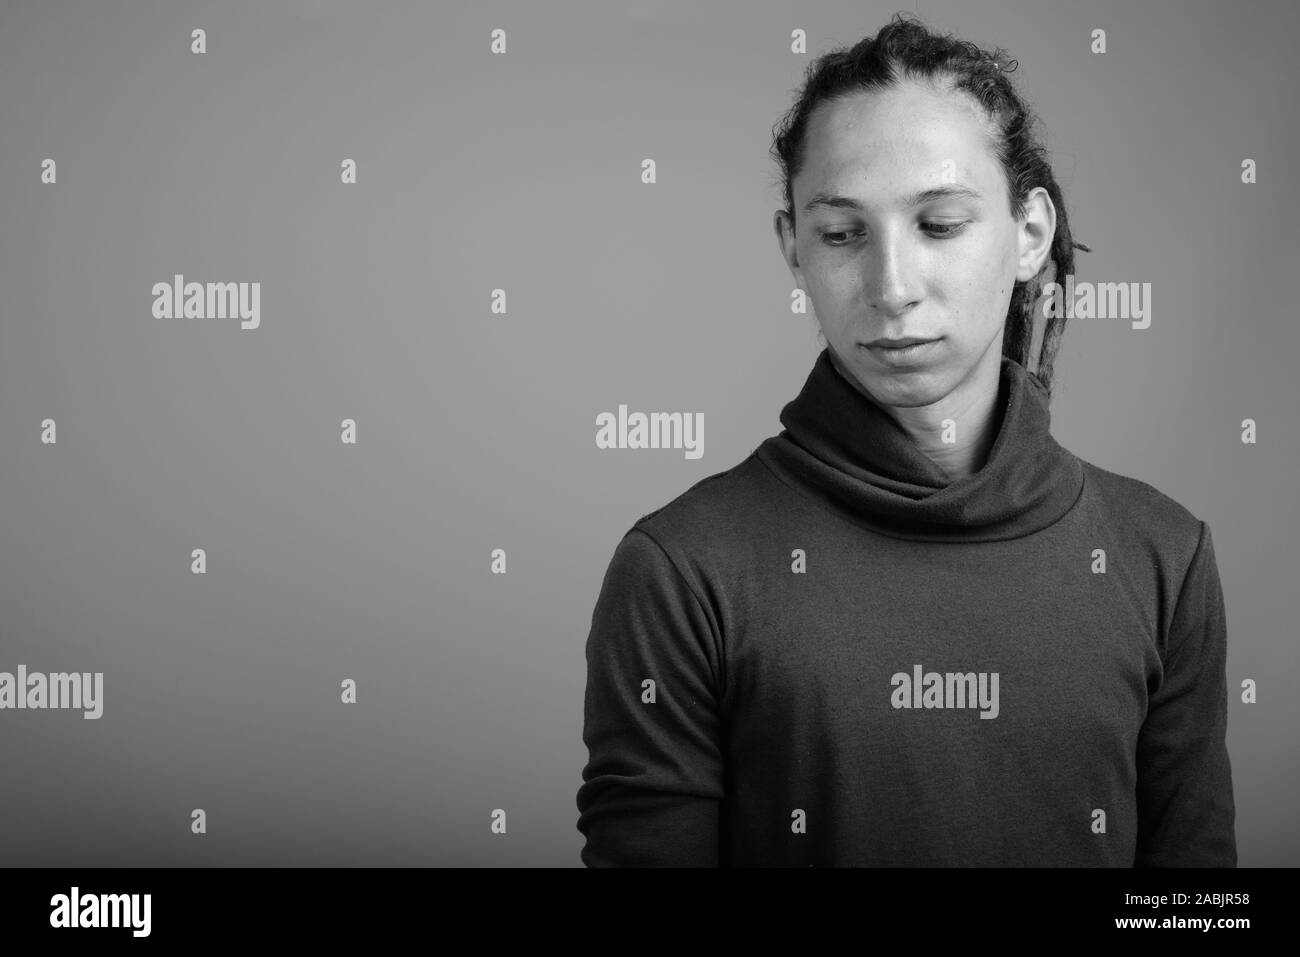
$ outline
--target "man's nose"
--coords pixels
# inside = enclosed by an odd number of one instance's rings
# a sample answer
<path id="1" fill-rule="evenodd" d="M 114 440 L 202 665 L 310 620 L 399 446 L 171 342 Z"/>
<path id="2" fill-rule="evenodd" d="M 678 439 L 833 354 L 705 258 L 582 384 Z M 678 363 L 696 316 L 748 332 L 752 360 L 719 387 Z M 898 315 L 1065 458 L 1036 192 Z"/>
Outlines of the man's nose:
<path id="1" fill-rule="evenodd" d="M 866 287 L 869 303 L 876 310 L 889 318 L 903 314 L 919 297 L 919 292 L 914 250 L 909 240 L 895 231 L 890 231 L 882 235 L 868 256 Z"/>

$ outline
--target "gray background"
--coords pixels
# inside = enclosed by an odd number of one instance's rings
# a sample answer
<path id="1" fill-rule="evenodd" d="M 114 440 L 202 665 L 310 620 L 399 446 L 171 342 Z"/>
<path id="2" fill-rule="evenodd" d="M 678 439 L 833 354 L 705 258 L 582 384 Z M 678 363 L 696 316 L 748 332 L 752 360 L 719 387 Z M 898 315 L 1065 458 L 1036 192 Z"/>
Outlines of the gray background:
<path id="1" fill-rule="evenodd" d="M 811 57 L 876 31 L 897 8 L 863 2 L 771 3 L 5 2 L 0 22 L 0 670 L 105 671 L 104 718 L 87 722 L 78 711 L 0 711 L 0 863 L 9 865 L 402 864 L 577 866 L 584 643 L 601 577 L 619 538 L 634 521 L 705 476 L 735 465 L 778 426 L 819 350 L 814 317 L 789 314 L 791 282 L 770 223 L 780 197 L 769 137 Z M 1228 606 L 1230 687 L 1258 679 L 1259 704 L 1229 701 L 1241 865 L 1297 865 L 1296 633 L 1297 317 L 1291 290 L 1297 264 L 1295 8 L 1278 3 L 957 2 L 911 6 L 934 27 L 1012 51 L 1021 86 L 1041 112 L 1078 240 L 1080 281 L 1152 282 L 1152 328 L 1081 318 L 1068 327 L 1059 361 L 1053 433 L 1081 458 L 1151 483 L 1211 524 Z M 152 318 L 152 285 L 178 272 L 195 281 L 261 281 L 262 325 Z M 595 449 L 595 415 L 629 408 L 705 413 L 705 454 Z M 488 574 L 492 548 L 507 549 L 508 575 Z M 509 315 L 489 313 L 490 290 L 507 289 Z M 1258 160 L 1259 184 L 1239 183 L 1242 157 Z M 794 27 L 808 30 L 809 55 L 788 52 Z M 359 681 L 357 705 L 338 702 L 343 677 Z M 358 420 L 358 445 L 339 443 L 342 418 Z M 659 184 L 639 183 L 642 158 L 657 159 Z M 1259 444 L 1240 444 L 1239 422 L 1258 420 Z M 357 186 L 338 182 L 343 158 L 359 162 Z M 190 574 L 193 547 L 208 550 L 208 575 Z M 508 54 L 488 54 L 494 27 L 508 31 Z M 1089 53 L 1092 28 L 1107 29 L 1109 53 Z M 208 834 L 189 833 L 193 807 L 208 811 Z M 58 445 L 39 442 L 44 417 L 58 420 Z M 207 29 L 208 53 L 189 53 L 192 28 Z M 40 184 L 43 158 L 57 159 L 58 184 Z M 491 809 L 507 810 L 508 834 L 490 833 Z"/>

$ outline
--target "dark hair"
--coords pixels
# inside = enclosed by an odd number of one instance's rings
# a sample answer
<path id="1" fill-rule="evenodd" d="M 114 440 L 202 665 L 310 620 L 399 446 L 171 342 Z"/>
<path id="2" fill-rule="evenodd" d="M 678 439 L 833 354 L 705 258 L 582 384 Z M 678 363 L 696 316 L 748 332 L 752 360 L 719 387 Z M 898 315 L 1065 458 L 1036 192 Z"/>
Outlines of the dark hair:
<path id="1" fill-rule="evenodd" d="M 860 92 L 892 87 L 902 78 L 912 76 L 951 80 L 953 88 L 969 93 L 981 106 L 996 128 L 995 154 L 1004 171 L 1012 217 L 1023 215 L 1029 190 L 1045 187 L 1056 209 L 1056 229 L 1049 256 L 1039 274 L 1027 282 L 1015 282 L 1005 322 L 1003 353 L 1029 370 L 1034 311 L 1044 284 L 1074 271 L 1074 249 L 1092 250 L 1072 239 L 1062 194 L 1034 127 L 1036 118 L 1007 76 L 1018 64 L 999 48 L 986 52 L 971 42 L 931 32 L 919 20 L 899 13 L 873 37 L 865 38 L 850 49 L 842 48 L 822 56 L 809 65 L 798 100 L 773 131 L 772 154 L 781 166 L 787 215 L 794 221 L 792 182 L 802 167 L 807 128 L 811 115 L 819 105 Z M 1051 397 L 1053 363 L 1067 317 L 1047 317 L 1035 374 Z"/>

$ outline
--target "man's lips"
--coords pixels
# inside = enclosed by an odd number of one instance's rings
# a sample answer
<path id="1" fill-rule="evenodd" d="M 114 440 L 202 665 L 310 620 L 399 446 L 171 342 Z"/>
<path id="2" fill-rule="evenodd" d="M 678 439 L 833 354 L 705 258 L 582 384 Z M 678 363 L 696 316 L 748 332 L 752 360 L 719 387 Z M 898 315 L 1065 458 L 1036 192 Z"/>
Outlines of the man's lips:
<path id="1" fill-rule="evenodd" d="M 911 345 L 935 340 L 923 337 L 902 337 L 904 338 L 891 339 L 883 338 L 875 340 L 867 344 L 869 348 L 899 348 Z"/>

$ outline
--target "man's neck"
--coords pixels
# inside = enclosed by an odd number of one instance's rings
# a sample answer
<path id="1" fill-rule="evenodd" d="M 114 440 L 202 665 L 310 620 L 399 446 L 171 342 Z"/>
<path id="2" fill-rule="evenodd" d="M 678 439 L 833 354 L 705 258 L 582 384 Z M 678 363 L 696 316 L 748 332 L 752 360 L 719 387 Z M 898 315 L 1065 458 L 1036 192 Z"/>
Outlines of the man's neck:
<path id="1" fill-rule="evenodd" d="M 995 408 L 999 391 L 1001 365 L 999 349 L 985 354 L 966 378 L 944 397 L 929 406 L 900 408 L 873 401 L 890 415 L 911 438 L 920 450 L 953 481 L 967 477 L 983 467 L 996 437 L 999 419 Z M 871 398 L 864 388 L 835 361 L 834 366 L 859 391 Z M 952 420 L 952 428 L 946 428 L 945 420 Z"/>

